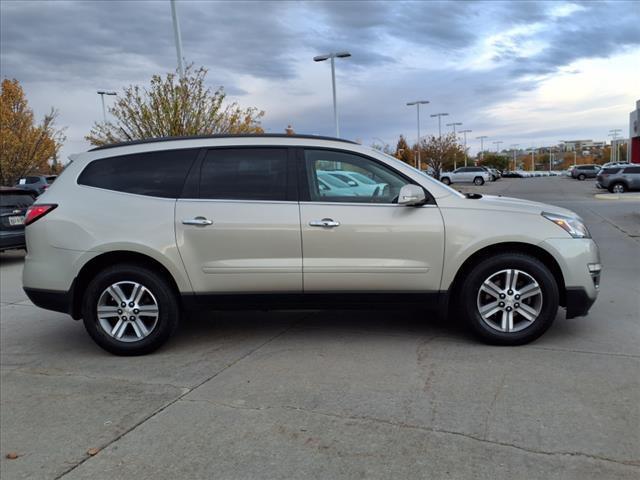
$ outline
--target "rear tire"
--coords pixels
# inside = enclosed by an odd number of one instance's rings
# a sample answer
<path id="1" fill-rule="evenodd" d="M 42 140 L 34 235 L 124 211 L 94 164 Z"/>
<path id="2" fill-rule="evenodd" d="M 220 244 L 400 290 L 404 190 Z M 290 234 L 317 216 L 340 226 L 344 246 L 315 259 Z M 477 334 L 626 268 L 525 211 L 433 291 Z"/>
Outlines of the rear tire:
<path id="1" fill-rule="evenodd" d="M 451 184 L 451 180 L 447 177 L 443 177 L 442 179 L 441 177 L 441 182 L 445 184 L 445 185 L 449 185 Z"/>
<path id="2" fill-rule="evenodd" d="M 586 177 L 584 174 L 579 174 L 577 178 L 579 179 L 577 180 L 584 181 Z"/>
<path id="3" fill-rule="evenodd" d="M 475 185 L 480 186 L 484 184 L 485 182 L 483 178 L 481 177 L 476 177 L 473 182 Z"/>
<path id="4" fill-rule="evenodd" d="M 82 310 L 85 328 L 94 341 L 103 349 L 116 355 L 128 356 L 141 355 L 153 352 L 165 343 L 176 329 L 179 322 L 180 311 L 175 291 L 165 277 L 144 266 L 132 264 L 117 264 L 101 271 L 90 282 L 85 292 L 82 305 Z"/>
<path id="5" fill-rule="evenodd" d="M 553 275 L 545 265 L 534 257 L 516 252 L 509 252 L 488 258 L 477 264 L 466 277 L 459 291 L 462 297 L 462 312 L 474 333 L 486 343 L 501 345 L 520 345 L 533 341 L 545 332 L 552 324 L 557 313 L 559 301 L 558 285 Z"/>
<path id="6" fill-rule="evenodd" d="M 621 182 L 616 182 L 609 187 L 609 191 L 612 193 L 623 193 L 627 191 L 627 188 L 625 184 Z"/>

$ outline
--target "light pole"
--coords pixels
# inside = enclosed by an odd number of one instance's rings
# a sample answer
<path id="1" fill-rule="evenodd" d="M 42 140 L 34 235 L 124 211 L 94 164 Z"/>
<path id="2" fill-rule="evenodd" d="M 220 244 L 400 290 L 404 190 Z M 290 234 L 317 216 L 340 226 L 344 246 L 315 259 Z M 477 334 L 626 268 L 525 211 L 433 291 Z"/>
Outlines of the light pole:
<path id="1" fill-rule="evenodd" d="M 513 171 L 517 170 L 516 160 L 516 156 L 517 148 L 519 145 L 520 144 L 511 144 L 510 146 L 513 150 Z"/>
<path id="2" fill-rule="evenodd" d="M 340 138 L 339 129 L 337 106 L 336 95 L 335 72 L 335 58 L 346 58 L 351 56 L 350 52 L 343 52 L 332 53 L 316 56 L 312 59 L 316 62 L 324 61 L 330 59 L 331 63 L 332 86 L 333 98 L 334 121 L 336 134 L 336 137 Z"/>
<path id="3" fill-rule="evenodd" d="M 499 153 L 499 150 L 500 144 L 505 143 L 502 141 L 493 141 L 495 142 L 491 142 L 496 145 L 496 153 Z"/>
<path id="4" fill-rule="evenodd" d="M 618 152 L 619 146 L 616 141 L 619 133 L 623 130 L 620 129 L 613 129 L 609 131 L 609 135 L 607 135 L 612 137 L 611 153 L 611 157 L 614 157 L 614 152 L 616 157 L 609 160 L 617 162 L 619 157 Z M 614 142 L 616 143 L 616 146 L 615 153 L 613 147 Z"/>
<path id="5" fill-rule="evenodd" d="M 184 77 L 183 57 L 182 48 L 182 44 L 181 35 L 177 12 L 176 8 L 176 4 L 175 0 L 170 0 L 171 7 L 172 17 L 177 56 L 178 64 L 178 69 L 180 76 L 180 78 Z"/>
<path id="6" fill-rule="evenodd" d="M 456 126 L 460 126 L 463 124 L 460 122 L 452 122 L 454 123 L 446 124 L 446 126 L 452 126 L 453 128 L 454 137 L 457 144 L 456 130 Z M 457 167 L 456 156 L 454 153 L 454 171 Z"/>
<path id="7" fill-rule="evenodd" d="M 438 113 L 430 115 L 430 117 L 435 118 L 433 117 L 438 117 L 439 133 L 439 137 L 441 137 L 441 117 L 444 116 L 448 116 L 448 113 Z"/>
<path id="8" fill-rule="evenodd" d="M 531 171 L 535 171 L 535 160 L 534 156 L 535 154 L 535 150 L 532 146 L 531 153 Z"/>
<path id="9" fill-rule="evenodd" d="M 465 161 L 465 168 L 467 165 L 468 161 L 467 142 L 466 134 L 472 132 L 472 130 L 468 129 L 467 129 L 459 131 L 464 135 L 464 141 Z"/>
<path id="10" fill-rule="evenodd" d="M 483 162 L 484 158 L 484 150 L 483 145 L 484 139 L 488 138 L 488 136 L 484 135 L 482 136 L 476 137 L 476 139 L 480 139 L 481 141 L 481 148 L 480 152 L 481 156 L 481 162 Z"/>
<path id="11" fill-rule="evenodd" d="M 420 105 L 429 103 L 429 101 L 423 100 L 418 100 L 411 102 L 409 102 L 405 105 L 411 106 L 415 105 L 417 113 L 417 168 L 421 171 L 421 165 L 420 142 Z"/>
<path id="12" fill-rule="evenodd" d="M 113 91 L 105 91 L 101 90 L 96 92 L 101 96 L 102 109 L 103 115 L 103 120 L 105 124 L 107 123 L 106 116 L 106 112 L 104 96 L 106 95 L 113 96 L 117 95 L 117 93 Z"/>

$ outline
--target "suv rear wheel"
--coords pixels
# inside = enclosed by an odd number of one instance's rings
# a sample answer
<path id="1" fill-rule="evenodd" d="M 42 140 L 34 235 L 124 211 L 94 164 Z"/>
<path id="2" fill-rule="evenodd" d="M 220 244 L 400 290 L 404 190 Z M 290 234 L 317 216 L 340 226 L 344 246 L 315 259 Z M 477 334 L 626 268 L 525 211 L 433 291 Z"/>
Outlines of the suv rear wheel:
<path id="1" fill-rule="evenodd" d="M 451 184 L 451 180 L 447 177 L 442 177 L 441 180 L 441 182 L 447 185 L 449 185 Z"/>
<path id="2" fill-rule="evenodd" d="M 84 296 L 82 309 L 85 328 L 96 343 L 105 350 L 118 355 L 141 355 L 154 351 L 167 341 L 177 326 L 179 319 L 179 309 L 176 295 L 166 279 L 152 270 L 139 265 L 120 264 L 108 268 L 98 273 L 89 284 Z"/>
<path id="3" fill-rule="evenodd" d="M 553 323 L 558 309 L 559 297 L 558 287 L 555 278 L 546 266 L 535 258 L 525 254 L 515 252 L 502 254 L 486 259 L 474 267 L 462 285 L 464 314 L 473 330 L 479 337 L 488 343 L 503 345 L 518 345 L 530 342 L 544 333 Z"/>
<path id="4" fill-rule="evenodd" d="M 484 184 L 485 182 L 483 178 L 481 177 L 475 177 L 475 178 L 473 182 L 474 184 L 479 186 Z"/>
<path id="5" fill-rule="evenodd" d="M 583 173 L 579 174 L 577 178 L 581 181 L 585 180 L 586 177 L 585 174 L 581 174 Z"/>

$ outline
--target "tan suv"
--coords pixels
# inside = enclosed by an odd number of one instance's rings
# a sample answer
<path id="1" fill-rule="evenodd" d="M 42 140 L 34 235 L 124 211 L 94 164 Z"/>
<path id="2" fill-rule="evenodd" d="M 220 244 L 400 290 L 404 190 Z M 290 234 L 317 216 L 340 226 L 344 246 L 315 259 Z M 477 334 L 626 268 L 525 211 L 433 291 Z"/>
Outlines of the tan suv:
<path id="1" fill-rule="evenodd" d="M 91 337 L 104 349 L 121 355 L 150 353 L 165 342 L 177 326 L 182 313 L 189 309 L 338 308 L 422 307 L 463 316 L 477 335 L 491 343 L 514 345 L 534 340 L 550 326 L 560 304 L 569 318 L 586 314 L 597 296 L 601 268 L 598 249 L 582 221 L 572 212 L 558 207 L 510 198 L 461 194 L 413 168 L 378 151 L 347 141 L 320 137 L 267 135 L 148 140 L 98 148 L 72 157 L 73 162 L 28 212 L 25 220 L 28 252 L 23 273 L 24 290 L 36 305 L 82 318 Z M 361 180 L 367 177 L 376 188 L 358 190 L 347 181 L 334 188 L 324 188 L 318 172 L 356 172 Z"/>

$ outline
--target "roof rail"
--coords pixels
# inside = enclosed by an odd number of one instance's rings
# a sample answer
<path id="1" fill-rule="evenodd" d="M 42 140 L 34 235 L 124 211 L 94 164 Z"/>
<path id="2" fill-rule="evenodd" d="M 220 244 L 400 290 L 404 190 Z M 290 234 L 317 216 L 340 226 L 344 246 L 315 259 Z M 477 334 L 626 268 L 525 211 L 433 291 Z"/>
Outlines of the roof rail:
<path id="1" fill-rule="evenodd" d="M 320 140 L 328 140 L 354 144 L 358 142 L 327 136 L 307 135 L 293 134 L 295 135 L 283 134 L 217 134 L 215 135 L 178 136 L 174 137 L 161 137 L 121 142 L 99 146 L 88 151 L 96 151 L 125 146 L 138 145 L 168 141 L 207 139 L 236 138 L 296 138 Z"/>

